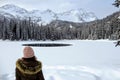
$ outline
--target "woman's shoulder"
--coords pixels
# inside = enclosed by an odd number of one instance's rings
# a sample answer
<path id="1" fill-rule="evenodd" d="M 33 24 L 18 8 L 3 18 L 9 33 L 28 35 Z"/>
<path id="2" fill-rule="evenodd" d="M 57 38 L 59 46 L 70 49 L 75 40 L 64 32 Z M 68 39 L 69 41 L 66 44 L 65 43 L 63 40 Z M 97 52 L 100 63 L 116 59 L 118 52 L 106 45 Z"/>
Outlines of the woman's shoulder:
<path id="1" fill-rule="evenodd" d="M 42 66 L 42 62 L 38 60 L 36 60 L 38 64 Z"/>
<path id="2" fill-rule="evenodd" d="M 21 63 L 19 62 L 22 62 L 22 59 L 19 58 L 16 62 L 16 65 Z"/>

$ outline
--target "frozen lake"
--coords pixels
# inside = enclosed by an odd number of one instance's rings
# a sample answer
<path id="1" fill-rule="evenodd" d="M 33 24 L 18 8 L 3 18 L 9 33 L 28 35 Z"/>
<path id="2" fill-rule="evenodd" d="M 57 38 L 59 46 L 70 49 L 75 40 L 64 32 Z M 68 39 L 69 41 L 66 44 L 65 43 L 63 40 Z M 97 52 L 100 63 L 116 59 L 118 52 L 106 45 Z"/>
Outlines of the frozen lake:
<path id="1" fill-rule="evenodd" d="M 75 79 L 79 80 L 80 77 L 82 80 L 105 80 L 120 80 L 120 77 L 118 76 L 120 69 L 119 70 L 120 64 L 120 47 L 115 47 L 115 45 L 116 44 L 112 43 L 116 41 L 100 40 L 93 41 L 91 40 L 65 40 L 61 41 L 34 41 L 16 41 L 12 42 L 8 41 L 0 41 L 0 49 L 1 53 L 0 58 L 0 63 L 3 65 L 0 65 L 0 75 L 4 75 L 3 78 L 0 79 L 9 80 L 5 77 L 11 77 L 8 79 L 15 77 L 13 76 L 15 68 L 15 63 L 18 58 L 22 57 L 23 54 L 22 51 L 24 47 L 22 44 L 43 43 L 61 43 L 72 44 L 72 46 L 60 47 L 33 47 L 36 57 L 37 55 L 38 60 L 41 60 L 43 64 L 43 70 L 47 80 L 71 80 Z M 71 73 L 71 75 L 67 75 L 73 77 L 71 78 L 67 78 L 63 75 L 66 74 L 69 73 Z M 103 77 L 99 79 L 98 75 L 101 76 Z M 57 74 L 54 76 L 52 76 L 52 74 Z M 105 71 L 106 69 L 106 73 L 104 73 L 104 69 Z M 46 70 L 49 69 L 49 72 Z M 102 75 L 104 74 L 104 78 Z M 7 74 L 5 75 L 3 74 Z M 60 71 L 62 72 L 59 72 Z M 80 76 L 81 74 L 81 77 Z M 61 76 L 63 77 L 60 77 Z M 66 79 L 63 79 L 64 78 Z"/>

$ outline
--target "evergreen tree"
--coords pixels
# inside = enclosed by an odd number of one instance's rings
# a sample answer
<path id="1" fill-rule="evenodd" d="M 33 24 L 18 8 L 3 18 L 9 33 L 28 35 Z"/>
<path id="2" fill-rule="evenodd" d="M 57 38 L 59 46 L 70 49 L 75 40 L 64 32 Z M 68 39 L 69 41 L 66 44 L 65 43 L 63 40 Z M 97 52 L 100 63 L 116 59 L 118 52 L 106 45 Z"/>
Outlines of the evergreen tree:
<path id="1" fill-rule="evenodd" d="M 114 0 L 116 1 L 112 4 L 116 6 L 114 7 L 119 7 L 120 3 L 120 0 Z"/>

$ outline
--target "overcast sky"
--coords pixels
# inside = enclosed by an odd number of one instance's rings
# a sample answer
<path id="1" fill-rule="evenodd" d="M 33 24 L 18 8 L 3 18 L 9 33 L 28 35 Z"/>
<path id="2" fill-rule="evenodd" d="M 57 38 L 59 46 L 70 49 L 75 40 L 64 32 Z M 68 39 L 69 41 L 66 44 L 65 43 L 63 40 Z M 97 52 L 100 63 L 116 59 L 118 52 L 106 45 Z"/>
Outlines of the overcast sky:
<path id="1" fill-rule="evenodd" d="M 115 1 L 113 0 L 0 0 L 0 4 L 1 6 L 7 4 L 14 4 L 26 9 L 29 10 L 37 9 L 42 10 L 50 9 L 54 11 L 55 12 L 61 12 L 73 9 L 83 8 L 85 10 L 89 12 L 94 12 L 95 14 L 98 18 L 102 18 L 106 16 L 107 15 L 112 14 L 114 12 L 119 10 L 120 9 L 115 7 L 111 4 Z"/>

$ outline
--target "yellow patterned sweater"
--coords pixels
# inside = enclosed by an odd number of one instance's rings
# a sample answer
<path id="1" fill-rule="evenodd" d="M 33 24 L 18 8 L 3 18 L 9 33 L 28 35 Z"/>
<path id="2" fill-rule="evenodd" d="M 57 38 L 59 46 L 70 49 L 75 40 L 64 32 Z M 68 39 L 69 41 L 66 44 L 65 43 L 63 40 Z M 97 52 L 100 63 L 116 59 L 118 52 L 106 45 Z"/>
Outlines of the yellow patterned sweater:
<path id="1" fill-rule="evenodd" d="M 21 59 L 18 59 L 16 63 L 16 80 L 44 80 L 44 77 L 42 71 L 42 63 L 41 62 L 34 59 L 35 58 L 31 59 L 33 58 L 29 59 L 23 59 L 25 58 Z"/>

